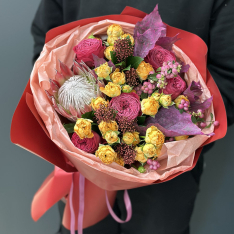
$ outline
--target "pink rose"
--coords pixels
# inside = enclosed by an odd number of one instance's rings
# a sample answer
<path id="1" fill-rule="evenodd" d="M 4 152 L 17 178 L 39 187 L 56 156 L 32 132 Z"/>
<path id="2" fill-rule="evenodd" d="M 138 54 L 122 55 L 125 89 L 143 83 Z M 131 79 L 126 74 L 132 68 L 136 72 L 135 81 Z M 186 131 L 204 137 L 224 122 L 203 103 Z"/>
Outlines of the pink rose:
<path id="1" fill-rule="evenodd" d="M 166 87 L 164 88 L 166 89 L 160 90 L 161 93 L 163 91 L 164 94 L 172 94 L 171 96 L 173 101 L 176 97 L 178 97 L 184 90 L 185 92 L 186 86 L 186 82 L 178 75 L 179 76 L 169 79 L 167 79 L 167 83 L 168 83 Z"/>
<path id="2" fill-rule="evenodd" d="M 104 58 L 104 52 L 105 48 L 102 44 L 102 40 L 96 39 L 87 39 L 83 40 L 77 45 L 73 48 L 73 50 L 76 54 L 76 59 L 79 64 L 82 61 L 86 63 L 89 67 L 94 67 L 94 65 L 93 54 L 97 55 L 100 58 Z"/>
<path id="3" fill-rule="evenodd" d="M 109 106 L 118 111 L 117 114 L 117 119 L 120 118 L 120 119 L 124 117 L 129 119 L 132 120 L 136 118 L 140 113 L 141 111 L 141 107 L 140 100 L 138 95 L 134 93 L 122 93 L 122 94 L 116 97 L 112 98 L 112 99 L 110 102 Z"/>
<path id="4" fill-rule="evenodd" d="M 172 60 L 176 61 L 176 59 L 175 55 L 171 52 L 165 49 L 158 45 L 155 45 L 155 47 L 149 51 L 148 55 L 146 56 L 144 60 L 148 63 L 150 63 L 156 71 L 158 68 L 163 66 L 163 62 L 172 61 Z"/>
<path id="5" fill-rule="evenodd" d="M 101 143 L 101 138 L 97 133 L 93 131 L 94 137 L 92 138 L 88 138 L 80 139 L 80 137 L 75 133 L 73 133 L 71 140 L 76 147 L 88 153 L 95 153 L 95 152 L 98 148 L 99 147 L 99 143 Z"/>

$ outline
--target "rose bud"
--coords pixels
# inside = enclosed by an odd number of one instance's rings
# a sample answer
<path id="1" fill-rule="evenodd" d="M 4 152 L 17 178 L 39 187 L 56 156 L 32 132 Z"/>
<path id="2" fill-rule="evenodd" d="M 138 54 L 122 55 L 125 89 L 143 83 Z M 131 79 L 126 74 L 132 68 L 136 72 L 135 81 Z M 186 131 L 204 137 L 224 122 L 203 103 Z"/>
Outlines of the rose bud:
<path id="1" fill-rule="evenodd" d="M 112 146 L 106 145 L 100 145 L 98 149 L 95 153 L 96 157 L 100 158 L 101 161 L 106 164 L 110 164 L 110 163 L 114 162 L 117 157 L 117 153 L 110 147 Z"/>
<path id="2" fill-rule="evenodd" d="M 129 93 L 133 91 L 131 90 L 135 91 L 135 92 L 137 91 L 133 90 L 133 88 L 132 87 L 128 85 L 124 85 L 123 87 L 122 85 L 122 92 L 125 93 Z"/>
<path id="3" fill-rule="evenodd" d="M 110 101 L 106 101 L 104 98 L 100 97 L 98 97 L 94 99 L 93 97 L 91 100 L 91 106 L 95 111 L 99 109 L 101 105 L 103 105 L 108 106 L 109 102 Z"/>
<path id="4" fill-rule="evenodd" d="M 178 136 L 174 137 L 176 141 L 183 140 L 185 140 L 189 138 L 189 136 L 187 135 L 181 135 L 183 136 Z"/>
<path id="5" fill-rule="evenodd" d="M 166 108 L 171 105 L 172 102 L 171 95 L 162 95 L 159 100 L 159 103 L 165 108 Z"/>
<path id="6" fill-rule="evenodd" d="M 113 51 L 114 51 L 114 46 L 109 46 L 105 49 L 104 53 L 105 57 L 109 60 L 111 60 L 111 56 L 110 52 Z"/>
<path id="7" fill-rule="evenodd" d="M 152 97 L 148 97 L 150 98 L 144 99 L 142 100 L 141 105 L 141 109 L 143 113 L 144 114 L 148 115 L 153 116 L 158 113 L 159 105 L 158 101 L 157 101 Z"/>
<path id="8" fill-rule="evenodd" d="M 111 67 L 109 67 L 107 62 L 94 69 L 96 74 L 99 75 L 97 76 L 104 79 L 106 78 L 110 75 L 111 71 Z"/>
<path id="9" fill-rule="evenodd" d="M 81 139 L 88 138 L 92 138 L 94 136 L 92 131 L 91 128 L 91 124 L 93 121 L 88 119 L 78 118 L 74 127 L 74 131 L 80 138 Z"/>
<path id="10" fill-rule="evenodd" d="M 111 82 L 110 82 L 104 87 L 106 88 L 100 87 L 100 91 L 107 95 L 107 96 L 112 97 L 116 97 L 120 95 L 121 93 L 121 86 L 117 84 L 115 84 Z"/>
<path id="11" fill-rule="evenodd" d="M 156 146 L 160 146 L 164 143 L 165 139 L 165 137 L 163 133 L 156 127 L 154 126 L 149 127 L 146 131 L 146 136 L 145 141 L 146 143 L 150 143 L 156 145 Z"/>
<path id="12" fill-rule="evenodd" d="M 111 73 L 110 77 L 113 83 L 116 84 L 123 85 L 125 82 L 125 76 L 124 72 L 120 72 L 118 68 L 112 73 Z"/>
<path id="13" fill-rule="evenodd" d="M 135 148 L 136 154 L 135 160 L 141 162 L 141 163 L 145 163 L 147 160 L 147 159 L 144 155 L 142 148 L 143 147 L 137 147 Z"/>
<path id="14" fill-rule="evenodd" d="M 113 24 L 109 26 L 107 30 L 107 35 L 110 36 L 119 37 L 124 34 L 123 30 L 121 26 L 117 24 Z"/>
<path id="15" fill-rule="evenodd" d="M 146 80 L 149 74 L 149 73 L 154 72 L 154 70 L 152 66 L 148 63 L 147 63 L 144 61 L 142 61 L 139 65 L 137 69 L 136 70 L 137 73 L 141 80 Z"/>

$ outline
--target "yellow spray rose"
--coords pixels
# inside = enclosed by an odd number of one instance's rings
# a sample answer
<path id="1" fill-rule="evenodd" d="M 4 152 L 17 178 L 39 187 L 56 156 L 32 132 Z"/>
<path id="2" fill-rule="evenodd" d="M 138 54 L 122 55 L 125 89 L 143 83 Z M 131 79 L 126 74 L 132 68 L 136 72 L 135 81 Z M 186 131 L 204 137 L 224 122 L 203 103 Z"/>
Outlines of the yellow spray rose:
<path id="1" fill-rule="evenodd" d="M 142 148 L 143 147 L 137 147 L 135 148 L 136 154 L 135 160 L 141 162 L 141 163 L 145 163 L 147 160 L 147 159 L 144 155 Z"/>
<path id="2" fill-rule="evenodd" d="M 116 131 L 109 130 L 111 131 L 107 131 L 104 136 L 104 138 L 107 142 L 109 144 L 113 144 L 119 142 L 120 142 L 118 135 L 118 132 Z"/>
<path id="3" fill-rule="evenodd" d="M 132 87 L 128 85 L 124 85 L 123 87 L 122 85 L 122 90 L 124 93 L 128 93 L 132 92 L 133 88 Z"/>
<path id="4" fill-rule="evenodd" d="M 115 162 L 120 165 L 123 166 L 124 166 L 124 162 L 123 158 L 122 158 L 118 156 L 117 155 L 117 159 L 116 157 L 114 161 Z"/>
<path id="5" fill-rule="evenodd" d="M 176 107 L 180 106 L 178 105 L 181 104 L 181 100 L 184 99 L 184 100 L 189 102 L 189 100 L 186 96 L 182 95 L 179 95 L 174 101 L 176 105 Z"/>
<path id="6" fill-rule="evenodd" d="M 133 143 L 135 138 L 134 139 L 134 134 L 130 132 L 125 132 L 123 135 L 122 139 L 124 143 L 125 143 L 129 145 Z"/>
<path id="7" fill-rule="evenodd" d="M 117 157 L 117 153 L 108 145 L 100 145 L 98 149 L 95 153 L 96 157 L 100 158 L 100 159 L 103 163 L 108 164 L 112 163 Z"/>
<path id="8" fill-rule="evenodd" d="M 113 36 L 108 36 L 107 41 L 110 46 L 114 46 L 115 41 L 119 39 L 119 37 Z"/>
<path id="9" fill-rule="evenodd" d="M 137 69 L 136 70 L 137 73 L 141 80 L 146 80 L 150 72 L 154 72 L 154 70 L 152 66 L 148 63 L 147 63 L 144 61 L 142 61 L 139 65 Z"/>
<path id="10" fill-rule="evenodd" d="M 181 135 L 183 136 L 178 136 L 174 137 L 176 141 L 183 140 L 185 140 L 189 138 L 189 136 L 187 135 Z"/>
<path id="11" fill-rule="evenodd" d="M 106 132 L 111 130 L 114 131 L 118 131 L 118 126 L 116 122 L 114 121 L 104 122 L 106 121 L 100 121 L 102 122 L 98 125 L 100 132 L 101 130 L 102 135 L 105 135 Z"/>
<path id="12" fill-rule="evenodd" d="M 100 87 L 100 91 L 107 95 L 107 96 L 111 97 L 115 97 L 120 95 L 121 93 L 121 86 L 117 84 L 115 84 L 111 82 L 110 82 L 104 87 L 106 88 Z"/>
<path id="13" fill-rule="evenodd" d="M 157 92 L 155 92 L 150 96 L 152 97 L 157 101 L 159 101 L 161 94 Z"/>
<path id="14" fill-rule="evenodd" d="M 126 33 L 121 36 L 120 37 L 121 39 L 125 39 L 125 38 L 129 37 L 132 45 L 134 45 L 134 40 L 133 36 L 128 33 Z"/>
<path id="15" fill-rule="evenodd" d="M 157 147 L 155 145 L 148 143 L 143 146 L 143 151 L 144 155 L 148 158 L 156 157 L 157 155 Z"/>
<path id="16" fill-rule="evenodd" d="M 109 46 L 105 49 L 104 53 L 105 57 L 109 60 L 111 60 L 111 56 L 110 52 L 113 51 L 114 51 L 114 46 Z"/>
<path id="17" fill-rule="evenodd" d="M 94 99 L 93 97 L 91 100 L 91 106 L 95 111 L 99 109 L 101 105 L 103 105 L 108 106 L 109 102 L 110 101 L 106 101 L 104 98 L 100 97 L 98 97 Z"/>
<path id="18" fill-rule="evenodd" d="M 119 68 L 117 68 L 114 72 L 110 74 L 110 77 L 112 81 L 114 84 L 123 85 L 125 82 L 125 76 L 124 72 L 120 72 Z"/>
<path id="19" fill-rule="evenodd" d="M 88 119 L 78 118 L 74 127 L 74 132 L 81 138 L 79 139 L 89 138 L 93 138 L 94 134 L 92 132 L 91 127 L 91 123 L 94 122 Z"/>
<path id="20" fill-rule="evenodd" d="M 134 140 L 132 144 L 135 145 L 139 144 L 140 142 L 139 132 L 133 132 L 134 138 Z"/>
<path id="21" fill-rule="evenodd" d="M 143 113 L 147 115 L 154 116 L 158 111 L 159 105 L 158 101 L 157 101 L 152 97 L 148 97 L 150 98 L 144 99 L 142 100 L 141 105 L 141 109 Z"/>
<path id="22" fill-rule="evenodd" d="M 94 69 L 96 73 L 98 76 L 99 77 L 104 78 L 104 79 L 108 77 L 110 75 L 111 71 L 111 67 L 109 67 L 107 62 Z"/>
<path id="23" fill-rule="evenodd" d="M 146 131 L 146 135 L 145 142 L 148 143 L 155 144 L 153 145 L 159 146 L 163 144 L 165 140 L 165 136 L 164 135 L 157 127 L 153 126 L 149 127 Z"/>
<path id="24" fill-rule="evenodd" d="M 162 95 L 159 100 L 159 103 L 165 108 L 171 105 L 172 103 L 171 95 Z"/>
<path id="25" fill-rule="evenodd" d="M 121 26 L 117 24 L 113 24 L 109 26 L 107 30 L 107 35 L 110 36 L 119 37 L 124 34 L 123 30 Z"/>

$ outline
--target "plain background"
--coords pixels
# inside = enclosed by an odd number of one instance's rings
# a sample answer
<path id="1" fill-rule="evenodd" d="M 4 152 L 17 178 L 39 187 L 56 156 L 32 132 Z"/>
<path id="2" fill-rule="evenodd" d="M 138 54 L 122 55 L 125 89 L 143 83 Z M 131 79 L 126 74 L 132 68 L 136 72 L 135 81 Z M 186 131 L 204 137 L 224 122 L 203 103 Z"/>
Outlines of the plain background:
<path id="1" fill-rule="evenodd" d="M 55 206 L 50 210 L 36 223 L 31 219 L 30 212 L 30 207 L 33 196 L 47 175 L 53 170 L 53 166 L 40 158 L 14 145 L 10 141 L 10 126 L 12 116 L 29 78 L 32 67 L 31 61 L 33 46 L 33 40 L 30 34 L 30 29 L 31 23 L 39 3 L 39 0 L 0 0 L 0 74 L 1 78 L 0 91 L 0 106 L 1 110 L 0 131 L 0 147 L 1 151 L 0 172 L 0 233 L 3 234 L 53 234 L 57 231 L 59 224 L 59 218 L 57 206 Z M 233 142 L 234 134 L 234 127 L 232 127 L 225 138 L 219 141 L 211 151 L 205 155 L 206 166 L 201 181 L 200 192 L 197 199 L 191 225 L 191 234 L 208 234 L 233 233 L 234 225 L 234 172 L 233 168 L 234 164 Z"/>

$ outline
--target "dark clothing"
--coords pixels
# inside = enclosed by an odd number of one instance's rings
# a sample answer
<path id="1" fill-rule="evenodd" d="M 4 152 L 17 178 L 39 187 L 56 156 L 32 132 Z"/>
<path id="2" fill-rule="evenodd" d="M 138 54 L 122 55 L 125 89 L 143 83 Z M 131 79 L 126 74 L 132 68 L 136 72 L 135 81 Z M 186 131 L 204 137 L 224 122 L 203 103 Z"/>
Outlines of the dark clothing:
<path id="1" fill-rule="evenodd" d="M 53 28 L 79 19 L 111 14 L 118 14 L 123 10 L 126 5 L 131 6 L 148 13 L 152 11 L 157 3 L 159 4 L 159 12 L 164 22 L 170 25 L 196 34 L 202 38 L 207 44 L 209 49 L 208 56 L 208 68 L 216 82 L 222 94 L 227 111 L 229 125 L 234 122 L 234 59 L 234 0 L 143 0 L 56 0 L 42 0 L 32 25 L 32 33 L 35 39 L 34 56 L 34 61 L 39 55 L 44 44 L 45 36 L 46 32 Z"/>
<path id="2" fill-rule="evenodd" d="M 220 90 L 224 100 L 227 111 L 229 125 L 234 122 L 234 83 L 232 79 L 234 79 L 234 0 L 129 0 L 42 0 L 32 25 L 32 32 L 35 41 L 34 52 L 34 62 L 40 53 L 44 44 L 45 36 L 46 32 L 53 28 L 79 19 L 111 14 L 118 14 L 128 5 L 148 13 L 152 11 L 157 3 L 159 3 L 159 12 L 164 22 L 170 25 L 196 34 L 202 38 L 208 46 L 208 68 L 216 82 Z M 122 233 L 127 234 L 132 233 L 136 234 L 140 233 L 149 234 L 153 233 L 162 234 L 189 234 L 189 223 L 198 189 L 199 181 L 203 166 L 203 156 L 201 156 L 195 168 L 166 183 L 129 190 L 133 208 L 133 216 L 130 222 L 119 225 L 109 216 L 97 224 L 84 230 L 84 234 L 118 234 Z M 125 212 L 122 198 L 123 192 L 119 190 L 115 206 L 116 213 L 123 218 Z M 69 231 L 62 227 L 59 233 L 64 234 L 69 234 Z"/>

